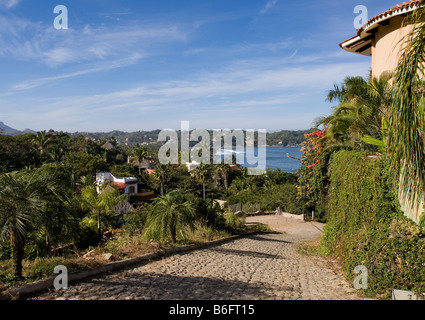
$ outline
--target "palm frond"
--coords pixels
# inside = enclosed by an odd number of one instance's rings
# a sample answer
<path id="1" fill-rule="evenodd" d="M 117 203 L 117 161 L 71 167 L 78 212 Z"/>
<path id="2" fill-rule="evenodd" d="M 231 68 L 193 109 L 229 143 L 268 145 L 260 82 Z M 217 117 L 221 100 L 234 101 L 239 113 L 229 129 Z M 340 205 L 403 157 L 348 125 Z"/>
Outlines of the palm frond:
<path id="1" fill-rule="evenodd" d="M 420 205 L 418 199 L 423 199 L 425 194 L 425 146 L 424 142 L 425 138 L 425 121 L 423 109 L 421 107 L 421 102 L 424 96 L 424 87 L 422 79 L 424 74 L 425 30 L 424 17 L 425 9 L 422 8 L 417 10 L 413 17 L 415 22 L 411 32 L 403 44 L 401 56 L 395 73 L 392 99 L 393 101 L 389 116 L 389 131 L 388 148 L 391 161 L 391 167 L 394 171 L 395 175 L 395 182 L 399 187 L 401 192 L 405 194 L 410 205 Z"/>

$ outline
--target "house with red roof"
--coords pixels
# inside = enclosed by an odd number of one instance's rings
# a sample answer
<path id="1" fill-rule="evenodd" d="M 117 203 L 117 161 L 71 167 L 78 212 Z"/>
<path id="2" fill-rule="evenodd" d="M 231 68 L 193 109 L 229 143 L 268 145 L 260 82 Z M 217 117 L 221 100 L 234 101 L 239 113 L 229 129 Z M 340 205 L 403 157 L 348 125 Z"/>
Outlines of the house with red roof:
<path id="1" fill-rule="evenodd" d="M 124 193 L 130 195 L 136 195 L 138 192 L 138 184 L 139 182 L 137 178 L 131 177 L 116 177 L 111 174 L 112 173 L 106 172 L 96 173 L 96 184 L 99 192 L 99 187 L 108 182 L 109 182 L 116 186 L 118 190 L 120 190 Z"/>
<path id="2" fill-rule="evenodd" d="M 370 19 L 358 29 L 356 35 L 346 40 L 340 44 L 340 47 L 346 51 L 367 56 L 371 56 L 372 64 L 372 76 L 379 77 L 384 74 L 395 70 L 401 53 L 401 49 L 405 39 L 412 30 L 413 25 L 406 20 L 405 18 L 412 14 L 419 6 L 421 0 L 412 0 L 391 7 L 386 11 Z"/>
<path id="3" fill-rule="evenodd" d="M 116 177 L 108 172 L 101 172 L 96 174 L 96 181 L 97 191 L 100 192 L 102 186 L 108 183 L 110 183 L 123 193 L 134 197 L 136 201 L 143 201 L 150 200 L 156 197 L 155 193 L 151 190 L 145 189 L 140 184 L 137 178 L 133 177 Z"/>

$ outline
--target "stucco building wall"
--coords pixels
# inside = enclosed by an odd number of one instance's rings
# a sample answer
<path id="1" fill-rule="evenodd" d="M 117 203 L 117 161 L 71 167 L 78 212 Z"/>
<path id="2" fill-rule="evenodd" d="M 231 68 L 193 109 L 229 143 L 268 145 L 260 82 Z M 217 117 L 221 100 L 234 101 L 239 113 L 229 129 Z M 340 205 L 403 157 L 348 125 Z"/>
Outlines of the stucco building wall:
<path id="1" fill-rule="evenodd" d="M 391 72 L 395 70 L 400 56 L 403 44 L 412 30 L 412 26 L 411 24 L 404 26 L 403 23 L 404 18 L 400 15 L 389 20 L 389 25 L 385 26 L 379 27 L 372 42 L 372 75 L 379 78 L 384 72 Z"/>

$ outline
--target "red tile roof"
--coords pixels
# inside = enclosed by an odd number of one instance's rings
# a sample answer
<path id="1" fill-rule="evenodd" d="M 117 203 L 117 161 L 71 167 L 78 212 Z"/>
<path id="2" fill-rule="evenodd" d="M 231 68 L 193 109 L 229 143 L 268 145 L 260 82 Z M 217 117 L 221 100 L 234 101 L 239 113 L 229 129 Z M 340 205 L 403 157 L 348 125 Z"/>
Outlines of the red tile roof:
<path id="1" fill-rule="evenodd" d="M 138 181 L 132 181 L 125 183 L 118 182 L 114 182 L 112 183 L 118 187 L 118 189 L 125 189 L 127 186 L 132 185 L 138 184 Z"/>
<path id="2" fill-rule="evenodd" d="M 371 41 L 371 35 L 364 32 L 370 30 L 378 26 L 378 23 L 383 22 L 390 19 L 391 17 L 411 12 L 415 10 L 416 8 L 425 4 L 425 0 L 410 0 L 412 1 L 407 1 L 392 7 L 388 10 L 370 19 L 357 30 L 356 36 L 346 40 L 340 44 L 340 47 L 348 51 L 362 54 L 366 55 L 370 55 L 370 49 L 369 49 Z"/>
<path id="3" fill-rule="evenodd" d="M 424 4 L 425 2 L 424 0 L 410 0 L 412 1 L 407 1 L 405 2 L 389 8 L 390 9 L 370 19 L 361 27 L 357 30 L 357 36 L 360 36 L 361 34 L 365 29 L 365 28 L 378 20 L 392 16 L 395 13 L 404 10 L 414 9 L 416 7 L 420 4 Z"/>

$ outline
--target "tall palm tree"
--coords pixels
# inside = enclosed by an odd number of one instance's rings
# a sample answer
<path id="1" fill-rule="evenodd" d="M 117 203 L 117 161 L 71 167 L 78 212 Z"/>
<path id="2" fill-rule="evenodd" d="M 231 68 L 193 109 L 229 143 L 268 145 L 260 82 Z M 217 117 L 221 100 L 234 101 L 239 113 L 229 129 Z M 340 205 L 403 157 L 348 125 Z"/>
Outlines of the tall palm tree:
<path id="1" fill-rule="evenodd" d="M 425 110 L 424 89 L 425 61 L 425 10 L 424 5 L 425 1 L 421 1 L 416 11 L 404 23 L 412 23 L 412 30 L 403 43 L 401 54 L 395 73 L 392 99 L 393 103 L 389 115 L 389 126 L 387 147 L 391 161 L 391 166 L 395 173 L 395 182 L 402 193 L 404 193 L 409 204 L 419 206 L 421 200 L 425 198 Z"/>
<path id="2" fill-rule="evenodd" d="M 141 175 L 141 165 L 148 155 L 147 149 L 138 145 L 137 146 L 133 151 L 133 155 L 136 159 L 138 163 L 139 171 L 139 175 Z"/>
<path id="3" fill-rule="evenodd" d="M 210 178 L 211 172 L 211 171 L 208 165 L 201 163 L 194 171 L 194 175 L 197 180 L 201 183 L 202 183 L 203 189 L 203 200 L 207 199 L 206 198 L 206 183 L 209 178 Z"/>
<path id="4" fill-rule="evenodd" d="M 150 239 L 163 239 L 170 235 L 173 243 L 177 243 L 177 231 L 185 226 L 189 226 L 193 231 L 194 227 L 194 222 L 196 218 L 196 212 L 192 203 L 181 197 L 178 191 L 174 191 L 155 199 L 152 204 L 150 212 L 147 219 L 146 237 Z"/>
<path id="5" fill-rule="evenodd" d="M 156 180 L 159 181 L 160 185 L 161 195 L 164 195 L 164 188 L 170 177 L 169 173 L 169 169 L 168 165 L 165 165 L 161 163 L 159 163 L 155 166 L 154 170 L 154 174 L 153 175 Z"/>
<path id="6" fill-rule="evenodd" d="M 52 137 L 53 136 L 49 135 L 45 130 L 43 131 L 37 132 L 36 138 L 32 139 L 32 143 L 36 145 L 41 155 L 45 153 L 46 148 Z"/>
<path id="7" fill-rule="evenodd" d="M 370 75 L 368 80 L 361 77 L 347 77 L 341 86 L 335 85 L 333 90 L 329 91 L 326 100 L 332 102 L 336 100 L 339 102 L 331 115 L 321 120 L 321 124 L 328 124 L 328 137 L 333 141 L 357 141 L 364 137 L 368 137 L 376 139 L 382 139 L 382 129 L 383 129 L 391 102 L 390 91 L 390 83 L 391 75 L 389 74 L 377 78 Z"/>
<path id="8" fill-rule="evenodd" d="M 228 177 L 230 170 L 230 169 L 229 165 L 225 164 L 223 159 L 223 161 L 215 167 L 221 177 L 223 178 L 223 180 L 226 191 L 228 190 Z"/>
<path id="9" fill-rule="evenodd" d="M 212 172 L 212 177 L 215 183 L 216 188 L 220 188 L 221 184 L 221 181 L 222 177 L 220 169 L 219 164 L 215 164 L 217 165 L 214 165 L 214 170 Z"/>
<path id="10" fill-rule="evenodd" d="M 22 172 L 8 173 L 0 176 L 0 232 L 1 238 L 4 242 L 9 236 L 13 246 L 13 257 L 15 278 L 22 279 L 22 262 L 24 254 L 24 249 L 28 233 L 34 224 L 38 216 L 43 214 L 43 209 L 46 202 L 59 195 L 55 179 L 47 175 L 39 175 L 33 172 Z"/>

